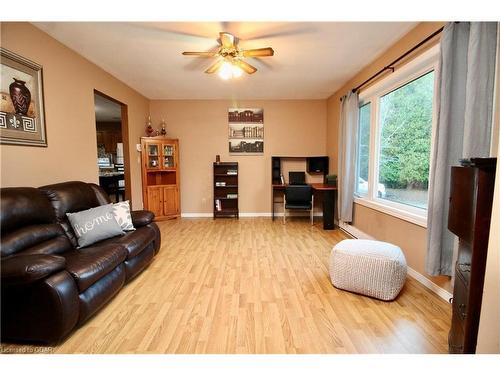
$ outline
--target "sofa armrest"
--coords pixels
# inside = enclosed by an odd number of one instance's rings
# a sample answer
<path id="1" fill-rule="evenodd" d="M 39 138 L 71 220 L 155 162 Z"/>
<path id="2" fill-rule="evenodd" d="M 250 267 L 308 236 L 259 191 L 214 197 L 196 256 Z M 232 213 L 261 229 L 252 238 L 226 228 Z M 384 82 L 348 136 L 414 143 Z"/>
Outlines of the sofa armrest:
<path id="1" fill-rule="evenodd" d="M 131 211 L 131 213 L 132 221 L 135 228 L 145 226 L 149 224 L 153 221 L 155 216 L 153 212 L 145 210 L 139 210 L 135 211 Z"/>
<path id="2" fill-rule="evenodd" d="M 28 255 L 15 255 L 2 259 L 1 264 L 1 282 L 7 284 L 27 284 L 44 278 L 61 270 L 65 269 L 66 262 L 64 257 L 54 255 L 38 254 L 32 254 Z"/>

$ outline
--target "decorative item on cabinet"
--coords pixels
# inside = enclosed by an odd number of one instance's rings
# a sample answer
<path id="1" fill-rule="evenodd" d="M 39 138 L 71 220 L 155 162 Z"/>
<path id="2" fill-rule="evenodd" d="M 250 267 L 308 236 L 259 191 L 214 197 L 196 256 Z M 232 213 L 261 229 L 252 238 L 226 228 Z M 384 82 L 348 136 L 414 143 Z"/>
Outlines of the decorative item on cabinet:
<path id="1" fill-rule="evenodd" d="M 493 196 L 495 180 L 496 158 L 473 158 L 469 160 L 461 160 L 461 166 L 451 167 L 451 176 L 450 200 L 448 216 L 448 229 L 459 237 L 458 251 L 455 269 L 455 276 L 452 305 L 452 322 L 448 340 L 450 353 L 457 354 L 475 354 L 476 348 L 487 254 Z"/>
<path id="2" fill-rule="evenodd" d="M 164 119 L 162 119 L 161 126 L 160 135 L 165 136 L 166 136 L 166 124 Z"/>
<path id="3" fill-rule="evenodd" d="M 155 213 L 155 220 L 161 220 L 180 217 L 180 193 L 179 144 L 178 139 L 172 139 L 161 136 L 155 137 L 141 137 L 142 174 L 143 196 L 144 208 L 149 210 Z"/>
<path id="4" fill-rule="evenodd" d="M 148 118 L 146 126 L 146 135 L 149 137 L 151 137 L 154 132 L 154 128 L 152 127 L 151 116 L 148 116 Z"/>

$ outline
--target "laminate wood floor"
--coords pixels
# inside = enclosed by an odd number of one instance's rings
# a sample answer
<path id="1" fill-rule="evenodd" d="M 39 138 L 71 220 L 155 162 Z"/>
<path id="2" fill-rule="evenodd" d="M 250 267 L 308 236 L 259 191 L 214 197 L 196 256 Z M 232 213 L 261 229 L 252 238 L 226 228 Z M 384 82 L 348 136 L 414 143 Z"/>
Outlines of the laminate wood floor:
<path id="1" fill-rule="evenodd" d="M 149 268 L 130 283 L 106 306 L 62 343 L 49 349 L 55 353 L 446 353 L 451 317 L 451 306 L 409 276 L 399 298 L 392 302 L 385 302 L 335 289 L 329 281 L 328 260 L 332 245 L 347 237 L 339 230 L 323 231 L 321 221 L 311 227 L 306 219 L 293 218 L 285 225 L 279 220 L 273 222 L 268 218 L 241 218 L 237 219 L 180 219 L 158 223 L 162 233 L 162 248 Z M 3 349 L 19 349 L 23 346 L 3 345 Z"/>

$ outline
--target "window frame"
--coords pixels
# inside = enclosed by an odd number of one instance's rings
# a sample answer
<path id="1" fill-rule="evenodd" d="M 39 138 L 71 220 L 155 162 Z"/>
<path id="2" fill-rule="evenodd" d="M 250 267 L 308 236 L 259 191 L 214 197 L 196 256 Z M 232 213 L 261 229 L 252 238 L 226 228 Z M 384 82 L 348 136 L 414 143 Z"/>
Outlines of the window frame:
<path id="1" fill-rule="evenodd" d="M 359 98 L 359 108 L 366 104 L 371 102 L 370 125 L 369 160 L 368 169 L 368 192 L 365 196 L 354 193 L 354 202 L 359 204 L 388 214 L 423 227 L 427 227 L 427 209 L 424 209 L 378 197 L 377 191 L 379 172 L 380 140 L 382 127 L 379 122 L 380 114 L 380 99 L 385 95 L 417 79 L 434 70 L 434 89 L 431 138 L 429 176 L 429 181 L 433 175 L 432 167 L 433 163 L 432 159 L 434 144 L 434 138 L 437 119 L 436 107 L 437 89 L 437 77 L 439 57 L 439 43 L 429 49 L 388 76 L 360 93 Z M 357 149 L 356 156 L 356 169 L 359 162 Z M 354 174 L 357 179 L 358 171 Z"/>

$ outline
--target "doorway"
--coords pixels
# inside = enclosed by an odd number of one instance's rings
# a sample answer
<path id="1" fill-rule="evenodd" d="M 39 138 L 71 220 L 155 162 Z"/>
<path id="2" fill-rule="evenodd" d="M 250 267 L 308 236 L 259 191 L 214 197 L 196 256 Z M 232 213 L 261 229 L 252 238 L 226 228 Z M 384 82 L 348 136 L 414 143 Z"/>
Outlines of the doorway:
<path id="1" fill-rule="evenodd" d="M 117 202 L 126 200 L 130 200 L 130 179 L 128 143 L 128 128 L 127 105 L 120 102 L 94 89 L 94 97 L 97 149 L 97 164 L 99 172 L 99 184 L 109 196 L 111 202 Z"/>

